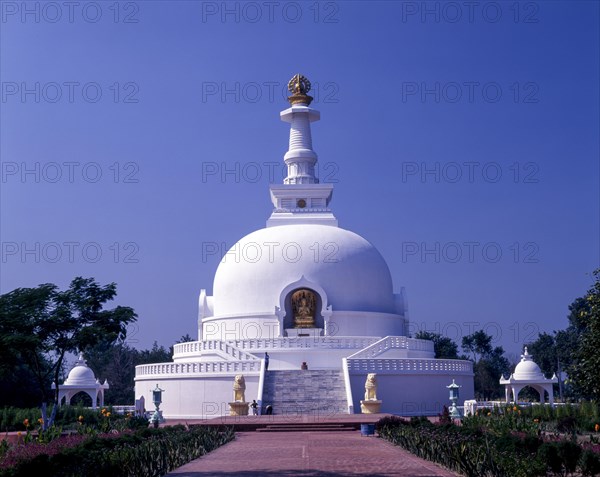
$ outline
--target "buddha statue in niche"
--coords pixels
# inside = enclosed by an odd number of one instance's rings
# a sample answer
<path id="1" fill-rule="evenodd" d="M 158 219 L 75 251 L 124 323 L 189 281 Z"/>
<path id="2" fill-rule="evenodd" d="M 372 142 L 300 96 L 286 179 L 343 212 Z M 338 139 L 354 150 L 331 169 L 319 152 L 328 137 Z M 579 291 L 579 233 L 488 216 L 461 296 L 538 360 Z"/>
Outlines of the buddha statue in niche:
<path id="1" fill-rule="evenodd" d="M 307 289 L 302 289 L 295 292 L 291 297 L 294 320 L 294 328 L 315 328 L 315 318 L 316 298 L 314 293 Z"/>

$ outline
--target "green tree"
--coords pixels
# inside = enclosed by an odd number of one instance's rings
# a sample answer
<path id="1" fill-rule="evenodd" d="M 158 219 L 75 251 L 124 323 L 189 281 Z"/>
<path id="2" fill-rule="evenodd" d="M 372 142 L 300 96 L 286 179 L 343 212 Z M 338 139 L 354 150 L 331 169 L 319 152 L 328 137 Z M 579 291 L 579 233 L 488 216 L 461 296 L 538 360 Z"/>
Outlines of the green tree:
<path id="1" fill-rule="evenodd" d="M 535 341 L 527 344 L 529 351 L 533 356 L 546 376 L 550 376 L 555 373 L 560 376 L 563 371 L 570 377 L 579 376 L 580 368 L 579 361 L 582 357 L 580 347 L 589 328 L 592 305 L 592 300 L 588 299 L 589 293 L 593 291 L 594 286 L 586 296 L 577 298 L 569 305 L 568 326 L 565 330 L 554 331 L 550 334 L 545 332 L 540 333 Z M 581 379 L 569 379 L 567 387 L 561 382 L 562 395 L 566 397 L 585 397 L 590 395 L 581 385 Z"/>
<path id="2" fill-rule="evenodd" d="M 172 353 L 163 346 L 158 344 L 155 340 L 152 347 L 150 350 L 143 350 L 137 352 L 136 361 L 136 365 L 166 362 L 170 362 L 171 360 Z"/>
<path id="3" fill-rule="evenodd" d="M 6 344 L 11 350 L 17 350 L 20 356 L 35 376 L 41 397 L 45 427 L 52 425 L 53 417 L 45 419 L 45 405 L 50 399 L 57 404 L 59 379 L 67 353 L 74 353 L 88 349 L 103 340 L 113 341 L 125 338 L 127 325 L 135 321 L 137 316 L 131 308 L 121 306 L 108 310 L 103 309 L 104 305 L 116 296 L 116 284 L 100 285 L 92 278 L 76 277 L 66 291 L 59 291 L 54 284 L 44 284 L 34 288 L 20 288 L 0 296 L 0 321 L 2 325 L 0 336 L 1 344 Z M 56 387 L 54 393 L 50 392 L 47 385 L 49 378 Z"/>
<path id="4" fill-rule="evenodd" d="M 597 400 L 600 399 L 600 279 L 600 269 L 594 271 L 594 282 L 584 297 L 575 301 L 570 308 L 570 327 L 576 328 L 579 332 L 579 345 L 572 349 L 573 361 L 567 371 L 572 384 L 577 393 L 583 397 Z"/>
<path id="5" fill-rule="evenodd" d="M 532 355 L 544 374 L 551 377 L 557 370 L 557 350 L 556 337 L 545 332 L 539 334 L 537 340 L 531 343 L 526 344 L 528 349 L 528 353 Z"/>
<path id="6" fill-rule="evenodd" d="M 432 341 L 434 344 L 435 358 L 440 359 L 459 359 L 458 352 L 458 345 L 448 337 L 445 337 L 440 334 L 426 331 L 419 331 L 415 336 L 416 339 L 420 339 Z"/>
<path id="7" fill-rule="evenodd" d="M 470 335 L 463 337 L 462 342 L 462 347 L 463 351 L 471 356 L 473 362 L 475 393 L 479 398 L 494 398 L 502 395 L 502 388 L 499 381 L 502 374 L 508 373 L 511 365 L 504 355 L 504 350 L 501 346 L 492 347 L 492 336 L 486 334 L 483 330 L 479 330 Z"/>

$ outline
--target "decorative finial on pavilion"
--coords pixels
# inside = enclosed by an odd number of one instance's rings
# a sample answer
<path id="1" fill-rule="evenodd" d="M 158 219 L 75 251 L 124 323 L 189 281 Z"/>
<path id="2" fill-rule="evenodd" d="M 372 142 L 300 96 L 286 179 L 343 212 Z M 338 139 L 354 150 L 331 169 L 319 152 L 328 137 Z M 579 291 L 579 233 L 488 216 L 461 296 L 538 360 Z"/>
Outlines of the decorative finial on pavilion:
<path id="1" fill-rule="evenodd" d="M 312 102 L 313 98 L 307 94 L 311 88 L 311 83 L 307 78 L 300 74 L 296 74 L 288 83 L 288 90 L 293 94 L 287 98 L 291 105 L 299 104 L 303 104 L 307 106 Z"/>

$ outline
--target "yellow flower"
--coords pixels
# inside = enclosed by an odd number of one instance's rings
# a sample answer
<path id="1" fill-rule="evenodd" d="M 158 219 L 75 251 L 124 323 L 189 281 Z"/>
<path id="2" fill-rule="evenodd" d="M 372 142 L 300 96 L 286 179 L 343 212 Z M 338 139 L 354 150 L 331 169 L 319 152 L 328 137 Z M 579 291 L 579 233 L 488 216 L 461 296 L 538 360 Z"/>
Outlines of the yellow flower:
<path id="1" fill-rule="evenodd" d="M 78 419 L 80 422 L 84 420 L 84 418 L 81 414 L 78 418 Z"/>
<path id="2" fill-rule="evenodd" d="M 18 430 L 17 436 L 20 437 L 21 437 L 22 433 L 19 431 Z"/>
<path id="3" fill-rule="evenodd" d="M 490 416 L 491 416 L 491 412 L 488 412 L 487 415 Z"/>
<path id="4" fill-rule="evenodd" d="M 513 411 L 517 411 L 517 406 L 514 406 L 513 409 Z"/>
<path id="5" fill-rule="evenodd" d="M 37 422 L 42 425 L 43 425 L 43 418 L 39 418 Z"/>
<path id="6" fill-rule="evenodd" d="M 106 417 L 110 417 L 111 413 L 109 412 L 107 412 L 106 415 Z"/>
<path id="7" fill-rule="evenodd" d="M 594 428 L 596 433 L 597 432 L 600 430 L 600 424 L 595 424 Z"/>
<path id="8" fill-rule="evenodd" d="M 535 418 L 537 419 L 534 419 L 535 424 L 536 423 L 539 423 L 539 419 Z"/>

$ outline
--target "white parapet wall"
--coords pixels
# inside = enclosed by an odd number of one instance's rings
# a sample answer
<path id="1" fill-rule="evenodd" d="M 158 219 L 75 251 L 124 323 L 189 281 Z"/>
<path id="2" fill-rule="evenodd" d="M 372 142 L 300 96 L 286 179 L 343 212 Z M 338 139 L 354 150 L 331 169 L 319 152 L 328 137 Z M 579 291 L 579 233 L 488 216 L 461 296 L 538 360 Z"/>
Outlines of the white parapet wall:
<path id="1" fill-rule="evenodd" d="M 144 396 L 147 410 L 153 410 L 151 390 L 158 386 L 163 389 L 161 409 L 166 419 L 194 419 L 218 417 L 229 414 L 229 403 L 233 398 L 233 385 L 235 376 L 239 374 L 244 375 L 246 386 L 245 398 L 249 402 L 259 398 L 259 384 L 261 364 L 261 360 L 254 361 L 235 361 L 164 363 L 141 365 L 136 367 L 135 390 L 136 399 Z"/>
<path id="2" fill-rule="evenodd" d="M 381 412 L 406 416 L 429 415 L 436 415 L 440 413 L 444 405 L 449 406 L 448 392 L 447 385 L 451 384 L 453 379 L 460 387 L 460 401 L 474 398 L 474 389 L 472 365 L 471 361 L 455 360 L 425 359 L 348 359 L 347 363 L 352 391 L 352 397 L 354 404 L 364 398 L 365 384 L 368 373 L 377 373 L 377 398 L 382 400 Z M 361 410 L 355 406 L 355 413 Z"/>

